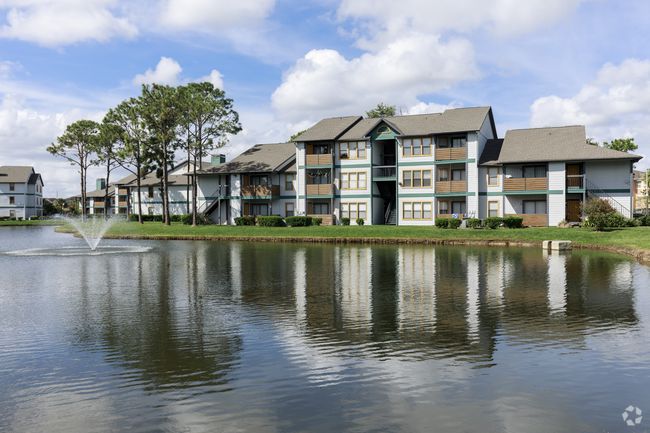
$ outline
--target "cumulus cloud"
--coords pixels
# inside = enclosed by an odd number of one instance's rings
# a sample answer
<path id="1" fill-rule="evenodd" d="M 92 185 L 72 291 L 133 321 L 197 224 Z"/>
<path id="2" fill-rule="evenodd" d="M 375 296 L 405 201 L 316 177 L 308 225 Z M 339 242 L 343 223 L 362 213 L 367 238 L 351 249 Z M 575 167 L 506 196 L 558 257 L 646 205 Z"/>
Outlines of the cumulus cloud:
<path id="1" fill-rule="evenodd" d="M 6 24 L 0 27 L 0 38 L 16 39 L 50 47 L 58 47 L 78 42 L 93 40 L 100 42 L 105 42 L 115 37 L 132 38 L 138 34 L 138 27 L 127 18 L 114 15 L 118 5 L 117 0 L 6 0 L 0 3 L 0 8 L 8 9 L 6 17 Z"/>
<path id="2" fill-rule="evenodd" d="M 223 76 L 220 72 L 215 69 L 216 70 L 212 70 L 211 74 L 198 79 L 193 82 L 210 82 L 215 88 L 224 89 L 223 80 L 222 81 Z"/>
<path id="3" fill-rule="evenodd" d="M 358 58 L 347 60 L 335 50 L 312 50 L 287 71 L 280 87 L 272 94 L 272 105 L 280 119 L 292 122 L 304 121 L 306 116 L 313 120 L 332 115 L 363 113 L 381 102 L 410 107 L 418 104 L 417 95 L 427 94 L 442 90 L 462 81 L 478 78 L 480 74 L 476 65 L 472 45 L 465 39 L 452 39 L 443 43 L 438 36 L 418 33 L 413 33 L 397 39 L 377 53 L 366 53 Z"/>
<path id="4" fill-rule="evenodd" d="M 154 71 L 150 68 L 143 74 L 137 74 L 132 81 L 133 85 L 150 84 L 162 84 L 175 86 L 180 83 L 179 75 L 182 71 L 182 69 L 178 62 L 171 58 L 169 58 L 162 56 Z"/>
<path id="5" fill-rule="evenodd" d="M 484 28 L 498 36 L 515 36 L 551 26 L 560 20 L 568 18 L 584 0 L 531 0 L 523 2 L 508 0 L 497 0 L 489 2 L 482 0 L 439 0 L 435 2 L 428 0 L 404 0 L 397 2 L 390 0 L 343 0 L 338 8 L 337 15 L 340 21 L 351 19 L 356 26 L 349 34 L 365 34 L 356 43 L 362 49 L 378 50 L 405 31 L 412 30 L 423 32 L 440 33 L 447 31 L 469 33 Z"/>
<path id="6" fill-rule="evenodd" d="M 599 141 L 608 141 L 614 138 L 624 138 L 635 137 L 635 143 L 640 145 L 638 153 L 648 153 L 650 138 L 650 60 L 627 59 L 617 66 L 609 62 L 601 68 L 595 79 L 584 85 L 576 95 L 566 98 L 554 95 L 538 98 L 531 106 L 530 125 L 534 127 L 585 124 L 588 136 L 594 137 Z"/>
<path id="7" fill-rule="evenodd" d="M 219 0 L 167 0 L 162 5 L 162 10 L 159 24 L 167 28 L 178 30 L 190 30 L 219 31 L 236 26 L 255 27 L 272 12 L 275 5 L 275 0 L 251 0 L 241 1 Z"/>

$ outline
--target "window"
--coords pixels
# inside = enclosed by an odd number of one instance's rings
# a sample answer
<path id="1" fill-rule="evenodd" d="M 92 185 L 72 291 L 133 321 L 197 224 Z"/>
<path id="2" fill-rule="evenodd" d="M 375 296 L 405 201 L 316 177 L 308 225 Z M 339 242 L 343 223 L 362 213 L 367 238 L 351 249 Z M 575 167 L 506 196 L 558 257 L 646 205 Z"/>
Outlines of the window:
<path id="1" fill-rule="evenodd" d="M 437 147 L 440 148 L 448 148 L 449 144 L 448 137 L 438 137 L 437 143 Z"/>
<path id="2" fill-rule="evenodd" d="M 15 198 L 14 196 L 10 196 L 9 199 L 9 204 L 11 205 L 15 205 Z"/>
<path id="3" fill-rule="evenodd" d="M 499 215 L 499 202 L 497 201 L 488 201 L 488 217 L 498 217 Z"/>
<path id="4" fill-rule="evenodd" d="M 544 166 L 527 166 L 525 167 L 524 168 L 524 173 L 523 173 L 525 178 L 541 178 L 546 177 L 546 167 Z"/>
<path id="5" fill-rule="evenodd" d="M 432 202 L 403 202 L 403 210 L 402 215 L 404 220 L 432 220 Z"/>
<path id="6" fill-rule="evenodd" d="M 293 191 L 294 189 L 293 182 L 295 178 L 295 175 L 293 174 L 285 174 L 285 190 L 288 191 Z"/>
<path id="7" fill-rule="evenodd" d="M 546 214 L 546 201 L 523 201 L 523 214 Z"/>
<path id="8" fill-rule="evenodd" d="M 154 215 L 154 207 L 150 206 L 148 208 L 148 215 Z"/>
<path id="9" fill-rule="evenodd" d="M 328 172 L 319 172 L 321 171 L 314 173 L 307 173 L 308 179 L 308 184 L 317 184 L 315 185 L 324 184 L 329 184 L 331 183 L 329 179 L 330 173 Z"/>
<path id="10" fill-rule="evenodd" d="M 432 175 L 431 170 L 403 170 L 403 179 L 402 184 L 403 188 L 416 188 L 431 187 L 431 177 Z"/>
<path id="11" fill-rule="evenodd" d="M 466 213 L 466 204 L 463 200 L 462 202 L 455 201 L 451 203 L 452 207 L 452 214 L 463 215 L 467 214 Z"/>
<path id="12" fill-rule="evenodd" d="M 15 191 L 15 183 L 10 183 L 9 186 L 9 191 Z"/>
<path id="13" fill-rule="evenodd" d="M 466 138 L 464 137 L 454 137 L 456 138 L 452 138 L 452 148 L 462 148 L 466 147 Z"/>
<path id="14" fill-rule="evenodd" d="M 294 203 L 292 202 L 288 202 L 286 203 L 285 204 L 285 216 L 287 217 L 294 216 Z"/>
<path id="15" fill-rule="evenodd" d="M 15 217 L 16 215 L 16 211 L 14 210 L 10 210 L 10 217 Z"/>
<path id="16" fill-rule="evenodd" d="M 320 215 L 325 215 L 329 214 L 329 203 L 312 203 L 311 206 L 311 210 L 312 210 L 311 214 Z"/>
<path id="17" fill-rule="evenodd" d="M 490 187 L 495 187 L 499 186 L 499 168 L 497 167 L 488 167 L 487 180 L 487 186 Z"/>
<path id="18" fill-rule="evenodd" d="M 349 218 L 352 220 L 356 220 L 357 218 L 361 218 L 365 220 L 367 216 L 367 203 L 340 203 L 340 218 Z"/>
<path id="19" fill-rule="evenodd" d="M 437 148 L 450 148 L 448 147 L 457 148 L 462 148 L 467 146 L 467 142 L 466 137 L 451 137 L 443 136 L 437 138 Z"/>
<path id="20" fill-rule="evenodd" d="M 340 190 L 359 189 L 366 189 L 366 172 L 350 172 L 348 173 L 340 173 Z"/>
<path id="21" fill-rule="evenodd" d="M 154 188 L 153 186 L 149 186 L 148 189 L 148 198 L 154 198 Z"/>
<path id="22" fill-rule="evenodd" d="M 439 201 L 438 204 L 439 207 L 438 212 L 440 214 L 449 214 L 449 202 L 447 201 Z"/>
<path id="23" fill-rule="evenodd" d="M 455 181 L 466 180 L 466 171 L 463 169 L 452 169 L 452 181 Z"/>
<path id="24" fill-rule="evenodd" d="M 250 175 L 249 178 L 250 185 L 267 185 L 269 184 L 267 175 Z"/>
<path id="25" fill-rule="evenodd" d="M 445 181 L 443 182 L 449 181 L 449 169 L 439 169 L 439 181 Z"/>
<path id="26" fill-rule="evenodd" d="M 254 215 L 261 215 L 265 216 L 268 215 L 268 205 L 266 204 L 251 204 L 251 214 Z"/>
<path id="27" fill-rule="evenodd" d="M 322 155 L 329 154 L 329 147 L 326 143 L 325 145 L 313 145 L 313 154 Z"/>
<path id="28" fill-rule="evenodd" d="M 431 156 L 431 137 L 422 137 L 420 138 L 404 138 L 402 141 L 402 156 Z"/>
<path id="29" fill-rule="evenodd" d="M 366 156 L 366 141 L 359 141 L 357 142 L 340 142 L 340 159 L 364 159 Z"/>

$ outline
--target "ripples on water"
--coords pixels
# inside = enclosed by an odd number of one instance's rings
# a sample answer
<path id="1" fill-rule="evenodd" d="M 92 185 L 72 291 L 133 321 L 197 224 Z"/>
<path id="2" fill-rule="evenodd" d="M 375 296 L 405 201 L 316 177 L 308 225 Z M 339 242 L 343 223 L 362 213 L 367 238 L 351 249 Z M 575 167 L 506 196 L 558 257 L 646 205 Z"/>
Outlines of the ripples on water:
<path id="1" fill-rule="evenodd" d="M 587 252 L 547 255 L 538 250 L 409 246 L 373 247 L 247 243 L 104 241 L 99 248 L 140 247 L 151 251 L 93 256 L 49 256 L 29 257 L 0 254 L 3 281 L 0 287 L 0 431 L 9 431 L 359 431 L 629 431 L 620 414 L 631 404 L 650 411 L 648 361 L 648 269 L 620 256 Z M 51 228 L 1 228 L 0 252 L 46 248 L 82 248 L 82 240 L 53 233 Z"/>

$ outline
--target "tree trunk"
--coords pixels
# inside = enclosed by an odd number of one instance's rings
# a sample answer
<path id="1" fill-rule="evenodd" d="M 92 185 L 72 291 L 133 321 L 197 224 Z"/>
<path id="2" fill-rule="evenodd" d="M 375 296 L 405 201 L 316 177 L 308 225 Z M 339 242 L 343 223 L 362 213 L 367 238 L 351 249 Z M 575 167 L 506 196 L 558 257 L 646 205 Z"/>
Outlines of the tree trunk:
<path id="1" fill-rule="evenodd" d="M 87 219 L 86 214 L 86 199 L 85 178 L 85 170 L 82 165 L 80 170 L 81 176 L 81 180 L 82 210 L 82 222 L 86 222 Z"/>
<path id="2" fill-rule="evenodd" d="M 108 217 L 108 190 L 110 175 L 110 171 L 109 166 L 110 168 L 111 159 L 109 158 L 107 162 L 107 171 L 105 188 L 104 203 L 104 220 L 107 221 Z M 118 205 L 119 207 L 119 203 L 118 190 L 114 191 L 116 197 L 118 197 Z"/>
<path id="3" fill-rule="evenodd" d="M 164 142 L 163 145 L 163 180 L 162 178 L 163 186 L 163 213 L 164 225 L 169 226 L 170 224 L 169 212 L 168 191 L 168 166 L 167 168 L 168 160 L 168 143 Z"/>
<path id="4" fill-rule="evenodd" d="M 192 197 L 193 219 L 192 227 L 196 227 L 197 223 L 197 194 L 196 190 L 197 190 L 196 168 L 197 160 L 197 154 L 195 153 L 194 157 L 194 161 L 192 181 Z"/>

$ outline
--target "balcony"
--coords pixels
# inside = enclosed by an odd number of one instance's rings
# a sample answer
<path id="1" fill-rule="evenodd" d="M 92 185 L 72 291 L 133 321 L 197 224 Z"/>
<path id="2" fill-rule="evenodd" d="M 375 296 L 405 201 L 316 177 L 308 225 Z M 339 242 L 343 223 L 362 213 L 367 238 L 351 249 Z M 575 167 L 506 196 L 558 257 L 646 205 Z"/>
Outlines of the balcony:
<path id="1" fill-rule="evenodd" d="M 510 178 L 504 180 L 504 191 L 519 191 L 542 190 L 547 190 L 547 177 L 541 178 Z"/>
<path id="2" fill-rule="evenodd" d="M 127 205 L 128 205 L 126 201 L 119 201 L 118 204 L 119 207 L 127 207 Z"/>
<path id="3" fill-rule="evenodd" d="M 95 200 L 93 204 L 93 207 L 104 207 L 105 202 L 103 201 L 99 201 Z"/>
<path id="4" fill-rule="evenodd" d="M 128 193 L 126 188 L 119 188 L 118 191 L 118 195 L 127 195 Z"/>
<path id="5" fill-rule="evenodd" d="M 458 147 L 456 148 L 440 148 L 436 149 L 435 156 L 436 161 L 444 160 L 450 160 L 467 159 L 467 147 Z"/>
<path id="6" fill-rule="evenodd" d="M 306 166 L 323 165 L 331 165 L 332 163 L 332 155 L 330 154 L 320 154 L 316 155 L 306 155 Z"/>
<path id="7" fill-rule="evenodd" d="M 306 193 L 308 196 L 321 195 L 332 195 L 332 184 L 320 184 L 314 185 L 309 183 L 306 187 Z"/>
<path id="8" fill-rule="evenodd" d="M 280 185 L 247 185 L 241 187 L 241 196 L 280 196 Z"/>
<path id="9" fill-rule="evenodd" d="M 328 225 L 331 225 L 334 220 L 333 215 L 325 214 L 308 214 L 309 217 L 316 218 L 322 218 L 322 223 L 320 224 L 324 226 Z"/>
<path id="10" fill-rule="evenodd" d="M 467 180 L 460 180 L 456 181 L 436 181 L 436 188 L 435 193 L 463 193 L 467 191 Z"/>
<path id="11" fill-rule="evenodd" d="M 384 179 L 396 179 L 396 165 L 390 166 L 377 166 L 373 167 L 373 177 L 375 180 L 379 178 Z"/>
<path id="12" fill-rule="evenodd" d="M 567 175 L 566 186 L 567 184 L 567 189 L 583 189 L 584 187 L 583 178 L 584 180 L 584 175 Z"/>
<path id="13" fill-rule="evenodd" d="M 463 214 L 457 214 L 457 216 L 454 216 L 454 214 L 436 214 L 436 218 L 457 218 L 461 219 L 465 217 L 467 215 Z"/>
<path id="14" fill-rule="evenodd" d="M 546 227 L 548 218 L 547 219 L 547 214 L 506 214 L 505 217 L 512 216 L 523 217 L 523 226 L 530 227 Z"/>

